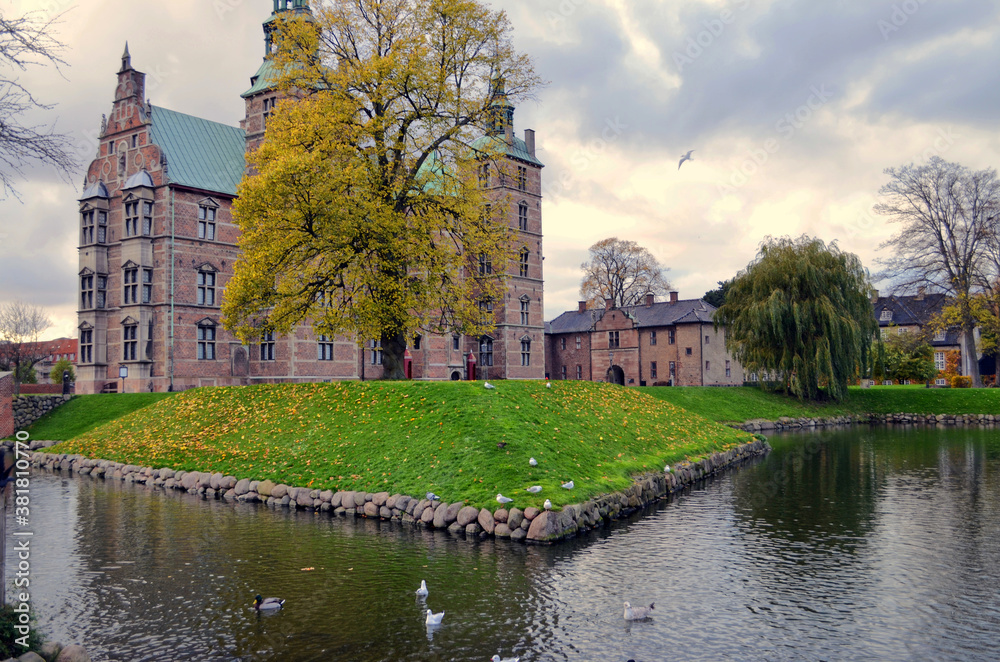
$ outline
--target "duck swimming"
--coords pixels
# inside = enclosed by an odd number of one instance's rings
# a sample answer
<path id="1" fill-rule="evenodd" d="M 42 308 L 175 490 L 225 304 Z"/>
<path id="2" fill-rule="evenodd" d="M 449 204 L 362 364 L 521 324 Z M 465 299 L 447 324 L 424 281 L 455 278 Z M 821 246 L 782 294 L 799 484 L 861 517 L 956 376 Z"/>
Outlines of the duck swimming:
<path id="1" fill-rule="evenodd" d="M 273 597 L 263 598 L 260 595 L 256 595 L 254 601 L 253 608 L 258 611 L 265 611 L 281 609 L 286 601 L 283 599 Z"/>

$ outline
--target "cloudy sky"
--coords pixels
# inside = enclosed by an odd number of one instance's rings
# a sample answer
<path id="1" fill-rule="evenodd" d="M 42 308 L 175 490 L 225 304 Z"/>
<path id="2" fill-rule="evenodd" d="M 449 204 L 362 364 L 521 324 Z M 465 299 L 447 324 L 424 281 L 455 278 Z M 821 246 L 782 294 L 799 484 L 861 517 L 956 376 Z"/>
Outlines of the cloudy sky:
<path id="1" fill-rule="evenodd" d="M 659 259 L 682 298 L 695 298 L 747 265 L 764 235 L 810 234 L 855 253 L 875 272 L 878 244 L 892 234 L 893 226 L 871 212 L 887 168 L 938 156 L 977 169 L 1000 165 L 1000 38 L 1000 3 L 988 0 L 497 0 L 492 5 L 509 12 L 519 49 L 531 55 L 547 85 L 533 102 L 516 109 L 516 130 L 535 128 L 543 170 L 546 320 L 577 305 L 581 264 L 591 244 L 610 235 L 639 242 Z M 147 73 L 147 91 L 152 103 L 235 126 L 244 113 L 241 94 L 260 62 L 263 49 L 261 26 L 273 4 L 267 0 L 0 0 L 4 15 L 34 10 L 63 14 L 58 36 L 67 46 L 64 70 L 38 69 L 23 73 L 21 82 L 57 108 L 37 118 L 72 136 L 82 162 L 92 159 L 101 115 L 109 111 L 124 42 L 128 39 L 134 67 Z M 47 336 L 76 335 L 77 205 L 83 169 L 68 182 L 46 168 L 35 168 L 20 186 L 21 198 L 0 200 L 0 301 L 18 297 L 46 308 L 55 323 Z M 677 169 L 679 156 L 693 148 L 694 160 Z"/>

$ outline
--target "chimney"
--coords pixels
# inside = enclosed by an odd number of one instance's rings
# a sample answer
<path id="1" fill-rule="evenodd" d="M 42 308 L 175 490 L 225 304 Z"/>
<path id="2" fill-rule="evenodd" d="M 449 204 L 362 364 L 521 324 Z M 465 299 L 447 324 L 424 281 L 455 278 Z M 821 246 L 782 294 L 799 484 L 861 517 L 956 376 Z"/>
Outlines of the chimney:
<path id="1" fill-rule="evenodd" d="M 531 157 L 535 158 L 535 131 L 531 129 L 525 129 L 524 134 L 524 138 L 526 146 L 527 151 Z"/>
<path id="2" fill-rule="evenodd" d="M 676 291 L 670 291 L 669 293 L 670 299 L 670 303 L 675 305 L 678 301 L 678 292 Z"/>
<path id="3" fill-rule="evenodd" d="M 582 313 L 586 312 L 587 306 L 587 301 L 579 301 L 578 306 L 578 313 Z"/>
<path id="4" fill-rule="evenodd" d="M 613 298 L 605 298 L 606 309 L 609 310 L 613 308 L 613 304 L 614 300 Z"/>
<path id="5" fill-rule="evenodd" d="M 645 306 L 647 307 L 651 307 L 654 302 L 654 296 L 651 292 L 646 294 L 645 302 Z"/>
<path id="6" fill-rule="evenodd" d="M 915 298 L 916 301 L 924 301 L 926 292 L 926 288 L 923 286 L 919 286 L 917 295 Z"/>
<path id="7" fill-rule="evenodd" d="M 871 300 L 873 304 L 878 302 L 879 296 L 879 292 L 876 288 L 872 290 L 872 295 Z"/>
<path id="8" fill-rule="evenodd" d="M 504 127 L 504 136 L 505 142 L 509 145 L 513 145 L 513 141 L 514 135 L 512 122 L 505 122 Z"/>

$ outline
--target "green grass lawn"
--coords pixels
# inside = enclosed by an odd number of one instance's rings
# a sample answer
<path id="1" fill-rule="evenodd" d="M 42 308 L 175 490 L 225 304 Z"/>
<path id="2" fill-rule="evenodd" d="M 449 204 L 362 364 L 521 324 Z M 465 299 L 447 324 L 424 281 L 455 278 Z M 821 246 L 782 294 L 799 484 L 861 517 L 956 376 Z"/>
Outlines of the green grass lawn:
<path id="1" fill-rule="evenodd" d="M 414 496 L 433 490 L 446 501 L 466 501 L 472 505 L 496 507 L 497 492 L 513 498 L 515 507 L 540 506 L 547 497 L 557 506 L 628 488 L 634 474 L 655 470 L 684 459 L 695 459 L 753 440 L 751 435 L 721 426 L 637 389 L 585 382 L 541 382 L 497 381 L 492 391 L 480 382 L 354 382 L 194 389 L 169 397 L 82 434 L 51 449 L 141 465 L 227 473 L 239 478 L 262 479 L 315 488 L 397 492 Z M 544 488 L 537 496 L 525 492 L 525 488 L 538 484 Z M 570 479 L 577 485 L 571 492 L 559 486 Z M 529 457 L 536 457 L 539 466 L 529 467 Z"/>
<path id="2" fill-rule="evenodd" d="M 69 401 L 48 413 L 33 424 L 28 430 L 31 439 L 44 440 L 68 440 L 85 433 L 110 421 L 169 397 L 177 395 L 176 393 L 136 393 L 134 394 L 104 394 L 76 396 Z"/>
<path id="3" fill-rule="evenodd" d="M 870 388 L 850 387 L 848 399 L 840 403 L 807 403 L 781 394 L 768 392 L 752 387 L 652 387 L 644 390 L 652 396 L 718 422 L 740 422 L 757 418 L 775 420 L 781 417 L 830 417 L 843 415 L 905 413 L 932 414 L 1000 414 L 1000 389 L 930 389 L 919 386 L 877 386 Z"/>

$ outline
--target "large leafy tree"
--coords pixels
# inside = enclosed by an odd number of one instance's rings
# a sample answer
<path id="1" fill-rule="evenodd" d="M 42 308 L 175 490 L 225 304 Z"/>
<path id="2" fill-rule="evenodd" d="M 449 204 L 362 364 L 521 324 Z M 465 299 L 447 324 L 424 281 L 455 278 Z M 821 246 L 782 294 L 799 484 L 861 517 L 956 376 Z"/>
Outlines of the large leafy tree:
<path id="1" fill-rule="evenodd" d="M 253 174 L 243 179 L 234 208 L 242 252 L 223 304 L 226 326 L 247 341 L 265 331 L 289 332 L 295 325 L 310 321 L 317 332 L 381 340 L 386 378 L 402 378 L 406 341 L 419 331 L 481 334 L 495 325 L 493 317 L 479 301 L 503 298 L 507 265 L 514 264 L 512 238 L 506 222 L 508 201 L 482 185 L 482 167 L 505 176 L 502 112 L 507 105 L 530 96 L 539 81 L 528 58 L 514 51 L 507 17 L 471 0 L 332 0 L 305 14 L 279 20 L 274 68 L 285 72 L 279 85 L 288 99 L 269 120 L 265 142 L 250 158 Z"/>
<path id="2" fill-rule="evenodd" d="M 717 308 L 722 306 L 726 299 L 726 295 L 734 280 L 735 279 L 729 279 L 724 281 L 717 281 L 719 287 L 713 290 L 707 291 L 703 297 L 703 300 Z"/>
<path id="3" fill-rule="evenodd" d="M 934 363 L 932 347 L 923 333 L 905 332 L 903 333 L 891 333 L 882 344 L 881 360 L 873 372 L 876 376 L 897 381 L 908 380 L 919 382 L 926 382 L 934 378 L 938 372 Z"/>
<path id="4" fill-rule="evenodd" d="M 875 206 L 875 212 L 891 217 L 889 221 L 900 225 L 899 231 L 879 248 L 889 250 L 890 257 L 880 260 L 885 266 L 882 276 L 892 278 L 900 287 L 912 289 L 918 286 L 932 286 L 951 295 L 955 308 L 952 317 L 962 330 L 964 355 L 974 386 L 981 386 L 974 336 L 976 317 L 970 305 L 974 295 L 988 283 L 991 269 L 990 248 L 996 245 L 1000 210 L 1000 182 L 994 169 L 975 171 L 934 156 L 927 164 L 888 168 L 885 172 L 891 179 L 880 191 L 883 201 Z"/>
<path id="5" fill-rule="evenodd" d="M 818 239 L 803 236 L 799 238 L 765 238 L 754 261 L 738 273 L 714 319 L 717 327 L 725 325 L 727 346 L 748 372 L 764 375 L 801 399 L 819 399 L 825 396 L 840 401 L 846 396 L 848 381 L 867 365 L 869 352 L 878 330 L 871 308 L 869 276 L 856 255 L 840 251 L 835 242 L 828 246 Z"/>
<path id="6" fill-rule="evenodd" d="M 648 294 L 663 297 L 672 287 L 664 274 L 666 270 L 648 250 L 635 242 L 612 237 L 597 242 L 589 248 L 589 259 L 580 266 L 583 271 L 580 294 L 590 307 L 604 307 L 607 299 L 612 299 L 615 308 L 640 304 Z"/>

